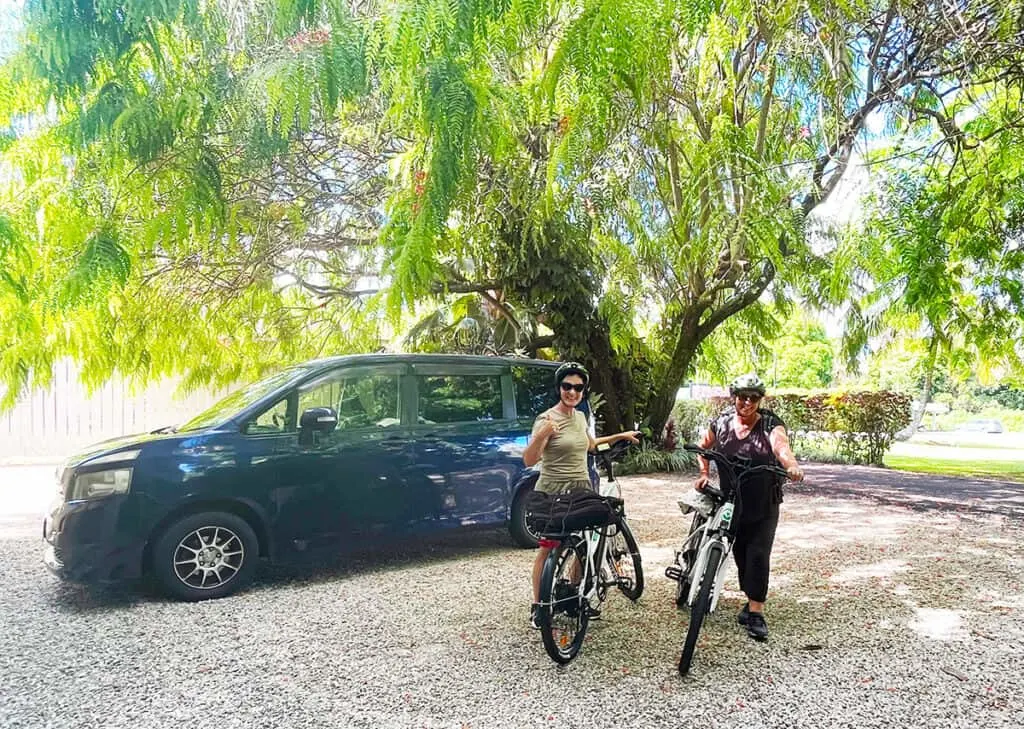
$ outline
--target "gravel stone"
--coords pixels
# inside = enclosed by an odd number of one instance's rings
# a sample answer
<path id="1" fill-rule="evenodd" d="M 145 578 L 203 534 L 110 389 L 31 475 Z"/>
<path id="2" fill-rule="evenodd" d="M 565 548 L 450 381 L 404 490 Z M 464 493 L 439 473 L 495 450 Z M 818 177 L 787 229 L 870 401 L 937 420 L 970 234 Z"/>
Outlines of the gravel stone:
<path id="1" fill-rule="evenodd" d="M 793 491 L 786 496 L 773 559 L 773 578 L 766 615 L 772 635 L 766 644 L 751 642 L 734 619 L 743 600 L 730 567 L 726 593 L 704 627 L 690 677 L 680 678 L 675 669 L 688 617 L 674 606 L 673 584 L 662 575 L 688 524 L 674 503 L 691 476 L 659 475 L 620 479 L 630 519 L 643 553 L 647 588 L 636 606 L 616 593 L 606 603 L 602 620 L 592 623 L 580 656 L 565 668 L 551 662 L 528 622 L 530 552 L 516 549 L 504 529 L 454 534 L 418 543 L 399 543 L 378 553 L 332 557 L 307 566 L 264 568 L 254 587 L 232 598 L 193 604 L 169 602 L 144 584 L 99 589 L 67 585 L 50 576 L 41 564 L 40 518 L 19 513 L 0 515 L 0 728 L 147 728 L 470 727 L 743 727 L 1018 727 L 1024 717 L 1024 684 L 1019 667 L 1024 650 L 1024 523 L 1011 515 L 913 509 Z"/>

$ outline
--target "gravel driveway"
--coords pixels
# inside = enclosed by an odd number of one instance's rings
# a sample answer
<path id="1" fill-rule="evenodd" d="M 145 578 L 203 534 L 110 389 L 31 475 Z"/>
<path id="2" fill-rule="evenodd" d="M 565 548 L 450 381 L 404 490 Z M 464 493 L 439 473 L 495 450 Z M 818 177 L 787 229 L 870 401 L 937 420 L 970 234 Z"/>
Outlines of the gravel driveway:
<path id="1" fill-rule="evenodd" d="M 575 662 L 559 669 L 545 655 L 538 634 L 527 627 L 529 552 L 513 549 L 504 531 L 477 532 L 372 556 L 342 558 L 300 569 L 269 569 L 252 589 L 231 599 L 195 604 L 170 603 L 145 591 L 86 590 L 61 584 L 47 574 L 40 561 L 40 520 L 20 507 L 0 516 L 0 720 L 1 727 L 217 727 L 620 727 L 1017 727 L 1024 716 L 1020 664 L 1024 649 L 1024 526 L 1016 517 L 881 505 L 864 499 L 797 493 L 787 495 L 776 550 L 768 617 L 772 635 L 767 644 L 753 644 L 733 621 L 741 596 L 731 591 L 706 625 L 690 677 L 682 680 L 674 669 L 687 620 L 673 605 L 671 583 L 662 575 L 685 524 L 673 501 L 684 482 L 676 476 L 622 478 L 633 526 L 641 544 L 649 586 L 637 606 L 613 595 Z M 0 482 L 0 496 L 15 486 Z"/>

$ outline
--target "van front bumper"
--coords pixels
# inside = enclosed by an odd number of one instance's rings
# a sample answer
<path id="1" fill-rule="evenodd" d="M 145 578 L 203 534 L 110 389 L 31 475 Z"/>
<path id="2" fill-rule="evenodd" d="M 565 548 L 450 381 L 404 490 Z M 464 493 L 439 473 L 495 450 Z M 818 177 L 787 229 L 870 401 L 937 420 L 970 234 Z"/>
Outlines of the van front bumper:
<path id="1" fill-rule="evenodd" d="M 141 577 L 144 544 L 130 535 L 123 535 L 119 529 L 119 516 L 124 500 L 121 496 L 94 501 L 64 502 L 59 500 L 52 505 L 43 523 L 43 564 L 54 574 L 63 580 L 80 583 L 107 582 Z"/>

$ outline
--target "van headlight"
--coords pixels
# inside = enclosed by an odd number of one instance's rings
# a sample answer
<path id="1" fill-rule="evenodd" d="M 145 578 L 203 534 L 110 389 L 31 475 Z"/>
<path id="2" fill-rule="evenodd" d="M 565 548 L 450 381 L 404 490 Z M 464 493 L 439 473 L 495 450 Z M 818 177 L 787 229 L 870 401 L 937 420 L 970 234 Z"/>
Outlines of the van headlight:
<path id="1" fill-rule="evenodd" d="M 110 495 L 127 493 L 131 484 L 133 468 L 120 468 L 80 474 L 75 476 L 68 500 L 85 500 L 102 498 Z"/>
<path id="2" fill-rule="evenodd" d="M 127 493 L 131 484 L 133 468 L 127 464 L 134 460 L 139 456 L 140 450 L 130 450 L 107 454 L 85 461 L 81 466 L 94 466 L 107 463 L 117 466 L 110 469 L 74 474 L 67 501 L 97 499 L 112 495 Z"/>

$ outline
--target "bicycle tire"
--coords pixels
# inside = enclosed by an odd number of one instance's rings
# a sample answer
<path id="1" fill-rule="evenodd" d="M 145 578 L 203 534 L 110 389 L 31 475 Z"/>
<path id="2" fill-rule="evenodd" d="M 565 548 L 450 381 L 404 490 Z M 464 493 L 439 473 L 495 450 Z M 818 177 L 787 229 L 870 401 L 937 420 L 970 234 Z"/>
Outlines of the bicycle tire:
<path id="1" fill-rule="evenodd" d="M 678 608 L 686 607 L 691 587 L 691 572 L 700 541 L 696 544 L 691 543 L 691 538 L 695 531 L 706 521 L 706 517 L 697 511 L 693 517 L 689 531 L 677 558 L 677 565 L 680 570 L 680 577 L 677 582 L 675 601 Z"/>
<path id="2" fill-rule="evenodd" d="M 721 546 L 713 545 L 709 551 L 707 562 L 703 573 L 697 598 L 691 608 L 689 626 L 678 666 L 679 674 L 686 675 L 689 671 L 695 650 L 698 637 L 705 618 L 709 611 L 711 598 L 723 552 Z"/>
<path id="3" fill-rule="evenodd" d="M 587 544 L 581 536 L 574 534 L 568 537 L 557 547 L 552 549 L 545 561 L 542 573 L 539 598 L 542 607 L 539 614 L 543 644 L 548 655 L 558 664 L 566 664 L 573 660 L 581 648 L 589 622 L 588 603 L 579 590 L 583 567 L 587 560 Z M 574 563 L 578 572 L 573 575 Z"/>
<path id="4" fill-rule="evenodd" d="M 645 586 L 641 558 L 637 542 L 626 522 L 622 521 L 618 526 L 615 534 L 610 539 L 607 550 L 607 560 L 610 568 L 617 581 L 617 587 L 623 595 L 632 601 L 637 601 L 642 594 Z M 628 569 L 629 563 L 631 564 L 633 575 L 624 574 Z M 628 556 L 629 562 L 625 562 Z"/>

